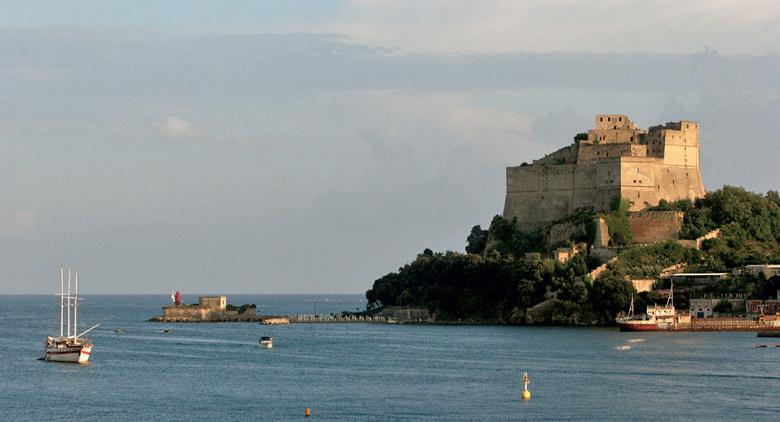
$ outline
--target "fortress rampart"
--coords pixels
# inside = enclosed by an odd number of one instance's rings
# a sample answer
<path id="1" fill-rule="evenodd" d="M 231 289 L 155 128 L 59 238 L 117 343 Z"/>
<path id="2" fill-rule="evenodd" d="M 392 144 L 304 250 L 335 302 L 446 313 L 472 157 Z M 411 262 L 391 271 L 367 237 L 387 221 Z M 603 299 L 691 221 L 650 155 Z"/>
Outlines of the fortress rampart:
<path id="1" fill-rule="evenodd" d="M 625 115 L 596 115 L 595 128 L 588 131 L 587 139 L 578 136 L 574 143 L 529 164 L 507 168 L 507 190 L 504 212 L 506 218 L 517 217 L 522 228 L 526 230 L 537 228 L 570 215 L 580 208 L 591 208 L 598 212 L 606 212 L 613 197 L 618 194 L 630 202 L 630 211 L 637 212 L 658 204 L 661 199 L 672 201 L 685 198 L 693 200 L 705 194 L 699 166 L 699 149 L 698 124 L 691 121 L 672 122 L 651 127 L 646 131 L 639 128 Z"/>

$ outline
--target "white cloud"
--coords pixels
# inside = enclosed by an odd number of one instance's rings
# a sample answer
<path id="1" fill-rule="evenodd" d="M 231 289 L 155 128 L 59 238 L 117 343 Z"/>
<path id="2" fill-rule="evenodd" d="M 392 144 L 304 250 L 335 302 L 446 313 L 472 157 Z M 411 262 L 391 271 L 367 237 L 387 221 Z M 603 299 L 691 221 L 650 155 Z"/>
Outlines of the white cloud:
<path id="1" fill-rule="evenodd" d="M 11 237 L 28 234 L 34 230 L 38 222 L 38 213 L 34 211 L 14 211 L 8 212 L 0 211 L 0 236 L 7 237 Z"/>
<path id="2" fill-rule="evenodd" d="M 194 134 L 194 129 L 192 124 L 185 120 L 175 116 L 168 116 L 159 127 L 160 134 L 170 139 L 179 139 L 186 138 Z"/>
<path id="3" fill-rule="evenodd" d="M 536 2 L 508 0 L 482 1 L 464 0 L 428 1 L 406 0 L 353 0 L 346 3 L 338 17 L 321 25 L 317 30 L 347 35 L 355 42 L 416 52 L 462 53 L 539 52 L 672 52 L 689 53 L 699 51 L 708 46 L 725 53 L 741 53 L 756 54 L 777 53 L 780 39 L 780 3 L 766 0 L 748 2 L 719 0 L 629 2 L 616 0 L 581 2 L 550 0 Z"/>

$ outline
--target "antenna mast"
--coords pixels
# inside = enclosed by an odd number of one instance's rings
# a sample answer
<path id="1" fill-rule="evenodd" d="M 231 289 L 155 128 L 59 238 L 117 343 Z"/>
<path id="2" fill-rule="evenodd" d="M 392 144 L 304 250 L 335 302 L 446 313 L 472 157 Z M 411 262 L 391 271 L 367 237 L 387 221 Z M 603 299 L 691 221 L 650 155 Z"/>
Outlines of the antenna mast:
<path id="1" fill-rule="evenodd" d="M 64 306 L 64 269 L 65 268 L 61 267 L 61 282 L 60 305 L 60 337 L 64 336 L 63 335 L 63 330 L 64 326 L 63 325 L 64 309 L 63 304 Z"/>
<path id="2" fill-rule="evenodd" d="M 74 311 L 74 312 L 73 334 L 77 337 L 77 318 L 78 296 L 78 273 L 76 270 L 75 275 L 75 290 Z"/>
<path id="3" fill-rule="evenodd" d="M 71 338 L 71 300 L 70 302 L 71 296 L 71 271 L 69 268 L 68 273 L 67 296 L 67 336 Z"/>

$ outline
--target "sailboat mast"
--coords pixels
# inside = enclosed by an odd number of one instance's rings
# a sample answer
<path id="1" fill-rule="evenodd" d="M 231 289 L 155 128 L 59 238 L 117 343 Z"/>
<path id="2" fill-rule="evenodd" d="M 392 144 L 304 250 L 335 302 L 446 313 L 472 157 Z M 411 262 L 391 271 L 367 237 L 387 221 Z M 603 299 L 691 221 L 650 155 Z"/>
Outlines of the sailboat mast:
<path id="1" fill-rule="evenodd" d="M 75 275 L 75 290 L 74 311 L 74 315 L 73 332 L 74 336 L 77 336 L 78 331 L 77 330 L 77 318 L 78 296 L 78 273 L 76 270 Z"/>
<path id="2" fill-rule="evenodd" d="M 70 337 L 71 335 L 71 303 L 70 298 L 71 300 L 71 271 L 69 268 L 68 273 L 67 296 L 67 336 Z"/>
<path id="3" fill-rule="evenodd" d="M 64 269 L 65 268 L 61 267 L 61 282 L 60 305 L 60 337 L 64 336 L 63 335 L 63 328 L 64 306 Z"/>

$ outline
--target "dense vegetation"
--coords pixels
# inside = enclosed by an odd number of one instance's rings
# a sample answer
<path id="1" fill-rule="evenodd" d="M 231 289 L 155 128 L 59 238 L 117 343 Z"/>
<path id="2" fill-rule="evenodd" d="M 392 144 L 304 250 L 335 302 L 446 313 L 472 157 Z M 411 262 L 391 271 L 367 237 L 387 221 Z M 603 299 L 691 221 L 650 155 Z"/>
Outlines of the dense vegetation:
<path id="1" fill-rule="evenodd" d="M 629 202 L 617 195 L 612 198 L 610 205 L 611 212 L 605 215 L 604 218 L 608 226 L 610 238 L 610 246 L 627 246 L 631 244 L 633 240 L 629 219 L 629 210 L 630 206 Z"/>
<path id="2" fill-rule="evenodd" d="M 762 196 L 740 188 L 727 186 L 696 201 L 661 202 L 656 209 L 684 211 L 685 216 L 681 233 L 684 238 L 697 238 L 716 228 L 721 228 L 721 237 L 704 242 L 702 250 L 686 248 L 673 241 L 643 246 L 632 246 L 627 203 L 619 197 L 612 203 L 611 212 L 605 215 L 614 245 L 623 247 L 618 260 L 595 280 L 589 279 L 588 272 L 600 264 L 596 258 L 581 253 L 565 264 L 545 258 L 556 245 L 550 244 L 543 229 L 524 233 L 516 219 L 509 220 L 496 215 L 487 230 L 475 225 L 467 238 L 466 253 L 451 252 L 437 253 L 427 249 L 412 262 L 377 280 L 367 294 L 369 312 L 387 306 L 405 306 L 426 308 L 439 320 L 520 324 L 545 304 L 541 317 L 534 315 L 533 321 L 557 324 L 611 324 L 617 313 L 626 309 L 632 295 L 636 296 L 636 308 L 662 300 L 655 291 L 637 295 L 628 278 L 656 278 L 661 269 L 684 262 L 691 271 L 719 271 L 754 263 L 780 263 L 780 196 L 775 191 Z M 774 296 L 780 287 L 780 278 L 738 278 L 723 281 L 709 290 L 715 292 L 740 292 L 759 298 Z M 580 210 L 564 222 L 582 225 L 585 229 L 574 233 L 569 242 L 593 241 L 593 211 Z M 684 288 L 675 299 L 680 306 L 688 302 Z"/>

